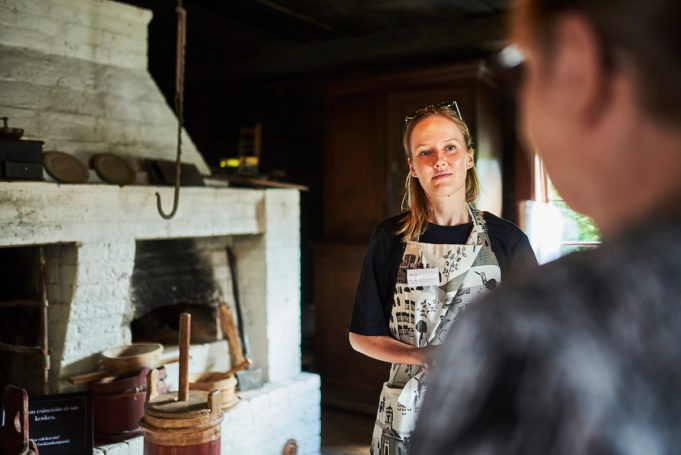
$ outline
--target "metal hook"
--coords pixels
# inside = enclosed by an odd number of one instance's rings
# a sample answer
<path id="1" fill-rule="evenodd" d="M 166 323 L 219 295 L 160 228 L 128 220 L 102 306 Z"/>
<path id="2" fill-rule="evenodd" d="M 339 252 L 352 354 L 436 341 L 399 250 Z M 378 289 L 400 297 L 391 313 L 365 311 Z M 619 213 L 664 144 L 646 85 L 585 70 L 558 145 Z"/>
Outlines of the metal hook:
<path id="1" fill-rule="evenodd" d="M 161 217 L 165 219 L 171 219 L 175 214 L 178 208 L 181 176 L 181 136 L 183 124 L 183 95 L 186 39 L 186 11 L 182 6 L 182 0 L 178 0 L 178 5 L 176 11 L 178 15 L 177 28 L 176 78 L 175 95 L 174 99 L 175 103 L 175 109 L 178 121 L 177 142 L 176 169 L 176 174 L 173 203 L 173 208 L 169 214 L 164 213 L 162 206 L 160 193 L 156 192 L 157 206 L 158 211 Z"/>

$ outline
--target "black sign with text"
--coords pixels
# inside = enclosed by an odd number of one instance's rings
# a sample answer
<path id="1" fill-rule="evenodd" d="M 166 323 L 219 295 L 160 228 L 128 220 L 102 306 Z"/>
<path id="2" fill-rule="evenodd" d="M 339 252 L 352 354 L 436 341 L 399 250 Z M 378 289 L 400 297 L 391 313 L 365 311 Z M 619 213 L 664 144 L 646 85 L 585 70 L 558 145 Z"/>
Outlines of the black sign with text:
<path id="1" fill-rule="evenodd" d="M 93 448 L 93 419 L 89 392 L 72 393 L 34 397 L 29 399 L 29 430 L 30 438 L 37 443 L 40 455 L 79 455 L 84 454 L 91 455 Z"/>

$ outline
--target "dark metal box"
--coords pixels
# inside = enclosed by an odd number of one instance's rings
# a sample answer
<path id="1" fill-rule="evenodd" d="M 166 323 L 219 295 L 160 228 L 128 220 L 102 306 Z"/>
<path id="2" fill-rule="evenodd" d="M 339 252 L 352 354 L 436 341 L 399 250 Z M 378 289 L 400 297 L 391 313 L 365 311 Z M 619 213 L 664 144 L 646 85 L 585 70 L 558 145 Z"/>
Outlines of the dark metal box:
<path id="1" fill-rule="evenodd" d="M 2 177 L 6 179 L 29 180 L 43 180 L 43 168 L 42 163 L 20 163 L 9 161 L 4 161 L 2 168 Z"/>
<path id="2" fill-rule="evenodd" d="M 43 180 L 43 142 L 30 140 L 0 140 L 0 179 L 7 180 Z"/>
<path id="3" fill-rule="evenodd" d="M 43 151 L 43 141 L 23 140 L 0 140 L 0 161 L 26 162 L 29 163 L 42 163 L 43 159 L 42 153 Z"/>

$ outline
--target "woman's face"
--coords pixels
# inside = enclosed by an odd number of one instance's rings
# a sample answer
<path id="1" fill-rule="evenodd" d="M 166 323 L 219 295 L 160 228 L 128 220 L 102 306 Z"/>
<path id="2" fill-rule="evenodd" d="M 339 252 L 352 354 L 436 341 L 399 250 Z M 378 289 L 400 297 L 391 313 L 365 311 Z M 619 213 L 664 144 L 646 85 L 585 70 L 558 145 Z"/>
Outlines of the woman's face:
<path id="1" fill-rule="evenodd" d="M 410 139 L 411 157 L 409 161 L 410 173 L 412 177 L 417 178 L 429 200 L 440 197 L 454 197 L 465 202 L 466 180 L 467 170 L 474 166 L 473 151 L 468 149 L 464 136 L 457 124 L 445 117 L 437 115 L 423 119 L 413 128 Z"/>

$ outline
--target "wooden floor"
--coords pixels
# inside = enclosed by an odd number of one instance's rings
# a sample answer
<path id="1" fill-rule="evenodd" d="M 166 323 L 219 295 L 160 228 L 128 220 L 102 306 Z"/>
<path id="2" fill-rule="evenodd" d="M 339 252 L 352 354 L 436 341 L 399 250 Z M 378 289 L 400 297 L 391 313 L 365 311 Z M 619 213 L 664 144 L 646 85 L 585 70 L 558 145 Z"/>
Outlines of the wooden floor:
<path id="1" fill-rule="evenodd" d="M 371 416 L 328 407 L 322 407 L 321 446 L 321 453 L 324 455 L 368 455 L 369 449 L 375 417 Z"/>

